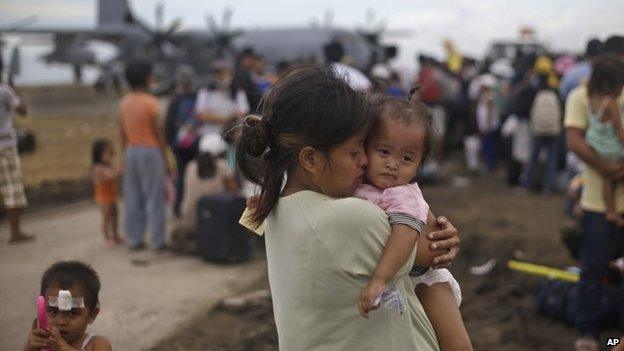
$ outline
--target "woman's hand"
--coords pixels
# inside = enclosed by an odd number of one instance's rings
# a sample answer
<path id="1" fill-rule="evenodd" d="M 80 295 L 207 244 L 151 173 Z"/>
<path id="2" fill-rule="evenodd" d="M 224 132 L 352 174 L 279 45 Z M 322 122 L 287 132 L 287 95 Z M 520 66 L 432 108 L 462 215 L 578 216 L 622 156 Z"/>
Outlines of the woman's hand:
<path id="1" fill-rule="evenodd" d="M 440 250 L 447 250 L 448 252 L 434 258 L 432 263 L 436 267 L 448 267 L 455 259 L 459 251 L 459 245 L 460 241 L 459 236 L 459 232 L 450 222 L 447 218 L 443 216 L 436 217 L 437 230 L 428 234 L 427 238 L 432 241 L 429 248 L 433 251 Z"/>

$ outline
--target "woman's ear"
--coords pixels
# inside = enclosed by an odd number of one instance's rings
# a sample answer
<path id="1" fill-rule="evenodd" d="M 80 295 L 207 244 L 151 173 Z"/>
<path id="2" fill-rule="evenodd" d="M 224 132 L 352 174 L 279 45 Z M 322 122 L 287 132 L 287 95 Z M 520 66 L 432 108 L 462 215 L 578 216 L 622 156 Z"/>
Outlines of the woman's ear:
<path id="1" fill-rule="evenodd" d="M 322 161 L 321 158 L 321 154 L 314 148 L 310 146 L 306 146 L 299 151 L 298 158 L 299 163 L 302 168 L 307 172 L 313 173 L 313 174 L 317 172 Z"/>

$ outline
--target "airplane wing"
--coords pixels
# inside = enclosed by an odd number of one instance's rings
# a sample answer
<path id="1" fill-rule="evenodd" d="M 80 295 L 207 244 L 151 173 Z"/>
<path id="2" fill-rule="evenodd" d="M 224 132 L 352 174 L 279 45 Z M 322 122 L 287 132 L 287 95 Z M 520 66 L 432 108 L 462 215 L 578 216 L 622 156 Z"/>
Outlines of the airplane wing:
<path id="1" fill-rule="evenodd" d="M 123 30 L 112 28 L 108 29 L 104 28 L 95 30 L 51 28 L 21 29 L 17 30 L 0 28 L 0 34 L 11 35 L 34 35 L 32 36 L 42 35 L 46 36 L 51 35 L 67 38 L 72 38 L 78 40 L 91 40 L 114 41 L 123 37 L 125 32 Z"/>

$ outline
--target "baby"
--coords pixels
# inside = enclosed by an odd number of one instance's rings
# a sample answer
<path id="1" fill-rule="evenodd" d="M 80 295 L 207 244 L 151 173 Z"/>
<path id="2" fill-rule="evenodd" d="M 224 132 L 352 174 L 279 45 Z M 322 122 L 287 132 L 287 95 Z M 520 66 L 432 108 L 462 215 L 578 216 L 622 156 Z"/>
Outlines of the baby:
<path id="1" fill-rule="evenodd" d="M 419 236 L 429 219 L 434 218 L 418 186 L 414 180 L 421 166 L 428 155 L 433 132 L 427 107 L 423 104 L 392 98 L 383 98 L 380 115 L 372 129 L 366 145 L 366 151 L 369 163 L 366 169 L 364 184 L 360 185 L 356 191 L 356 196 L 373 202 L 387 213 L 392 230 L 379 263 L 369 283 L 361 292 L 358 307 L 362 315 L 367 318 L 368 312 L 379 307 L 379 297 L 388 290 L 388 285 L 400 269 L 410 258 L 416 246 Z M 470 349 L 470 343 L 458 309 L 461 299 L 460 287 L 447 269 L 424 269 L 416 266 L 411 274 L 416 292 L 436 332 L 441 349 Z"/>

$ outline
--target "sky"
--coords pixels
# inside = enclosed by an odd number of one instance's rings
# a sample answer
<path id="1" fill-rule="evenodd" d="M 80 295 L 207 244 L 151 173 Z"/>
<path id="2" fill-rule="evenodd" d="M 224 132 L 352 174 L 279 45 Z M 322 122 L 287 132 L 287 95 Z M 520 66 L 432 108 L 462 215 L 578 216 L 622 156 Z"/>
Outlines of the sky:
<path id="1" fill-rule="evenodd" d="M 538 39 L 546 43 L 550 49 L 581 52 L 587 40 L 594 37 L 603 39 L 615 33 L 624 34 L 624 0 L 519 0 L 515 1 L 501 0 L 385 0 L 381 1 L 363 0 L 288 0 L 236 0 L 127 0 L 134 14 L 149 23 L 153 23 L 156 4 L 163 3 L 165 23 L 181 17 L 187 29 L 206 29 L 206 15 L 210 13 L 220 21 L 221 15 L 228 5 L 235 11 L 232 20 L 233 27 L 241 29 L 267 28 L 285 26 L 308 26 L 313 22 L 322 23 L 327 11 L 333 13 L 333 25 L 337 27 L 355 28 L 364 25 L 367 10 L 374 10 L 377 20 L 386 20 L 390 29 L 408 30 L 412 34 L 406 38 L 386 38 L 386 42 L 399 44 L 400 50 L 396 65 L 409 69 L 415 66 L 414 58 L 417 53 L 422 52 L 442 57 L 443 51 L 441 42 L 445 38 L 452 39 L 460 51 L 472 56 L 482 57 L 491 41 L 497 39 L 516 39 L 521 26 L 530 26 L 536 30 Z M 0 27 L 6 27 L 25 17 L 36 15 L 38 19 L 30 28 L 44 27 L 51 28 L 56 27 L 94 29 L 96 24 L 97 0 L 0 0 Z M 22 73 L 17 81 L 26 84 L 57 82 L 70 79 L 70 69 L 66 67 L 47 66 L 37 61 L 37 57 L 49 50 L 49 46 L 23 46 L 22 50 Z M 114 48 L 108 46 L 94 45 L 99 57 L 104 58 L 113 54 Z M 9 42 L 9 48 L 17 42 L 13 37 Z M 86 77 L 93 76 L 94 72 L 88 72 Z"/>

